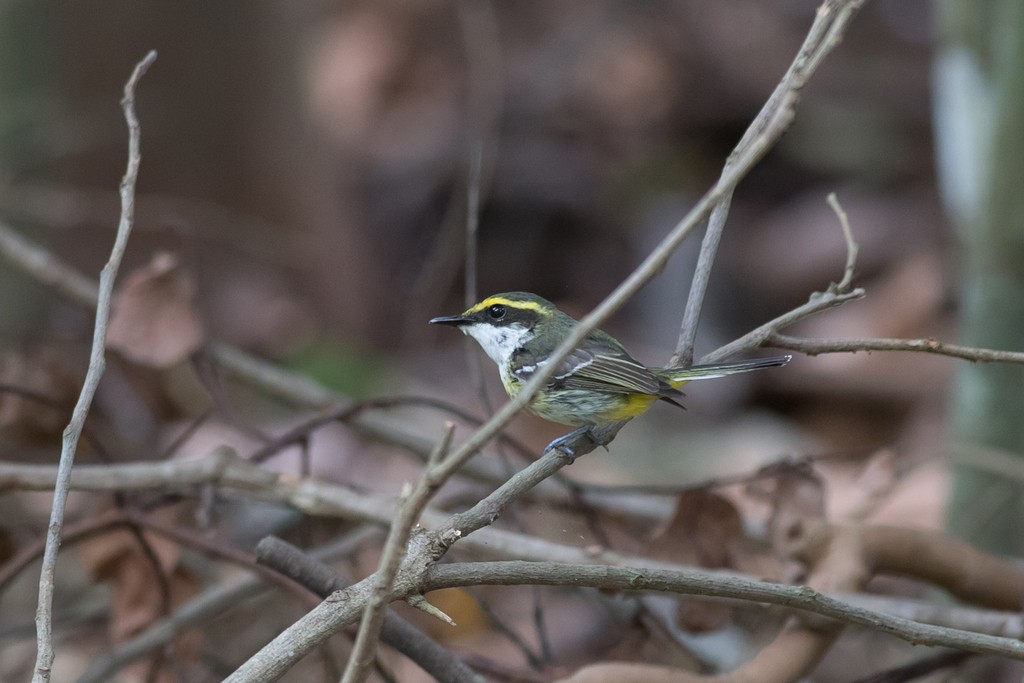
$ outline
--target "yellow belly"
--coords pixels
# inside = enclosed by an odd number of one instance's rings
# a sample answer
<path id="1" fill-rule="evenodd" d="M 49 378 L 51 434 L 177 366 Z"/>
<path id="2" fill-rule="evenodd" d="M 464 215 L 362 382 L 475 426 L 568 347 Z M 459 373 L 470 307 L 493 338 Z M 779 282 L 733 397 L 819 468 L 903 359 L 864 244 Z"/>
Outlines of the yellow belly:
<path id="1" fill-rule="evenodd" d="M 656 395 L 636 393 L 632 394 L 564 389 L 551 389 L 547 388 L 538 393 L 528 406 L 529 410 L 542 418 L 562 424 L 577 426 L 602 424 L 634 417 L 643 413 L 660 397 Z M 515 397 L 523 385 L 517 378 L 502 372 L 501 377 L 504 388 L 510 397 Z"/>
<path id="2" fill-rule="evenodd" d="M 625 394 L 578 390 L 552 389 L 541 391 L 531 402 L 528 407 L 530 411 L 543 418 L 558 423 L 575 426 L 590 425 L 597 425 L 633 417 L 645 412 L 659 396 L 648 394 Z M 505 386 L 510 396 L 516 396 L 522 384 L 513 381 Z"/>

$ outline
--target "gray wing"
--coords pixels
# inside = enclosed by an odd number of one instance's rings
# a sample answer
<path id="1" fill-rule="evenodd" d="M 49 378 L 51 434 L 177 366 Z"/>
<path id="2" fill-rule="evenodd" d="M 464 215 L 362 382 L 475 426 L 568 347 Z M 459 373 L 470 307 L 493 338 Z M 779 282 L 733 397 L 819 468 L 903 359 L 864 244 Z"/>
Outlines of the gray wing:
<path id="1" fill-rule="evenodd" d="M 634 359 L 619 345 L 612 340 L 592 336 L 560 363 L 550 383 L 552 387 L 574 390 L 588 390 L 609 393 L 639 393 L 657 395 L 666 387 L 648 368 Z M 541 366 L 546 362 L 546 358 L 538 358 L 535 363 L 525 364 L 514 374 L 524 382 Z"/>

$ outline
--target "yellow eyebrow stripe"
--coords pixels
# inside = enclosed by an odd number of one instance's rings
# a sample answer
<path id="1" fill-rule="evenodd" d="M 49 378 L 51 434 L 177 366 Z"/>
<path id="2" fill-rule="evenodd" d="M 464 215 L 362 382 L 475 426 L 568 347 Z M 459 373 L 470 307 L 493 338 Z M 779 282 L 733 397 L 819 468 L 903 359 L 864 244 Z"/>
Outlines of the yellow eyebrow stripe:
<path id="1" fill-rule="evenodd" d="M 514 300 L 499 296 L 491 296 L 475 305 L 463 313 L 463 315 L 470 315 L 496 304 L 500 304 L 513 308 L 523 310 L 531 310 L 542 314 L 546 311 L 538 302 Z"/>

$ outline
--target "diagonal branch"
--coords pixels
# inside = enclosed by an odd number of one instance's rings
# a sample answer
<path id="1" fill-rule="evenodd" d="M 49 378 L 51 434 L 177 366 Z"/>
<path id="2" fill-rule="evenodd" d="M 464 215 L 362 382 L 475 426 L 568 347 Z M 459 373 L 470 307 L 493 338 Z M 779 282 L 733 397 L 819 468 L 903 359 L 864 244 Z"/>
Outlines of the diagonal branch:
<path id="1" fill-rule="evenodd" d="M 861 288 L 840 292 L 833 288 L 828 291 L 814 293 L 807 302 L 765 323 L 739 338 L 702 357 L 700 363 L 714 363 L 748 350 L 771 345 L 770 339 L 780 330 L 790 326 L 804 319 L 853 300 L 865 297 L 865 291 Z"/>
<path id="2" fill-rule="evenodd" d="M 54 656 L 52 642 L 52 611 L 55 570 L 72 470 L 78 442 L 97 387 L 105 367 L 105 343 L 113 286 L 134 222 L 134 197 L 140 162 L 140 127 L 135 111 L 135 90 L 139 80 L 156 58 L 156 51 L 151 51 L 136 66 L 125 86 L 122 106 L 129 131 L 129 149 L 127 169 L 120 185 L 121 213 L 116 238 L 108 261 L 101 272 L 90 360 L 85 380 L 70 421 L 63 434 L 61 454 L 39 584 L 39 593 L 36 617 L 37 639 L 37 653 L 32 683 L 49 683 Z"/>
<path id="3" fill-rule="evenodd" d="M 373 661 L 396 577 L 406 552 L 406 547 L 413 527 L 432 496 L 447 478 L 439 466 L 447 454 L 454 432 L 454 424 L 450 422 L 445 425 L 444 434 L 433 451 L 422 476 L 413 489 L 409 491 L 392 523 L 383 551 L 379 567 L 375 575 L 375 581 L 371 598 L 366 605 L 354 647 L 342 679 L 342 683 L 363 683 L 368 675 Z M 449 469 L 447 477 L 454 472 Z"/>
<path id="4" fill-rule="evenodd" d="M 389 611 L 381 628 L 380 640 L 411 659 L 435 679 L 449 683 L 485 683 L 484 679 L 463 662 L 461 657 L 453 653 L 408 621 L 393 611 Z M 332 567 L 313 555 L 271 535 L 260 541 L 256 550 L 260 562 L 272 567 L 315 591 L 324 598 L 351 583 Z"/>
<path id="5" fill-rule="evenodd" d="M 764 140 L 775 140 L 787 129 L 792 121 L 799 93 L 824 59 L 839 43 L 847 26 L 862 4 L 862 0 L 848 2 L 828 0 L 819 7 L 817 17 L 796 57 L 725 163 L 721 178 L 726 178 L 751 150 L 763 144 Z M 733 191 L 732 185 L 715 203 L 702 244 L 683 317 L 677 348 L 670 365 L 686 367 L 692 365 L 697 327 L 713 264 L 730 207 Z"/>

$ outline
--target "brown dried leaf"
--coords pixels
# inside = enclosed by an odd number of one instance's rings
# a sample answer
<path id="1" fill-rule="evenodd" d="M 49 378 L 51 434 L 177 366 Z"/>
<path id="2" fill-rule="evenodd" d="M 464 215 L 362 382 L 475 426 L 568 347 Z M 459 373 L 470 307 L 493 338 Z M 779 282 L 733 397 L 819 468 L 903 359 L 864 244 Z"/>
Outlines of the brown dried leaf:
<path id="1" fill-rule="evenodd" d="M 156 559 L 160 574 L 156 574 L 154 564 L 134 534 L 127 530 L 117 530 L 77 544 L 76 549 L 86 568 L 95 580 L 108 583 L 112 594 L 110 625 L 110 639 L 116 643 L 122 643 L 136 635 L 198 593 L 199 584 L 195 576 L 180 562 L 181 550 L 176 543 L 146 532 L 144 536 Z M 178 635 L 174 641 L 174 656 L 179 665 L 187 666 L 194 663 L 200 651 L 202 642 L 199 631 L 193 630 Z M 131 680 L 139 680 L 148 673 L 149 662 L 141 662 L 125 671 Z M 178 680 L 165 666 L 151 679 L 160 683 L 173 683 Z M 169 604 L 164 603 L 161 581 L 165 582 Z"/>
<path id="2" fill-rule="evenodd" d="M 181 267 L 175 255 L 159 252 L 148 265 L 129 274 L 115 295 L 113 310 L 107 337 L 107 345 L 135 363 L 156 368 L 167 368 L 183 361 L 200 346 L 203 335 L 201 321 L 191 305 L 195 287 L 192 279 Z"/>
<path id="3" fill-rule="evenodd" d="M 9 353 L 0 360 L 0 381 L 7 389 L 0 393 L 0 428 L 14 428 L 27 437 L 50 438 L 60 433 L 66 425 L 79 390 L 81 378 L 73 369 L 66 352 L 44 347 L 25 353 Z"/>
<path id="4" fill-rule="evenodd" d="M 741 516 L 731 501 L 724 497 L 707 489 L 695 489 L 681 494 L 677 500 L 672 516 L 652 537 L 649 553 L 654 558 L 680 563 L 715 568 L 731 566 L 734 545 L 743 537 L 743 525 Z"/>
<path id="5" fill-rule="evenodd" d="M 141 631 L 154 621 L 164 615 L 159 580 L 154 574 L 154 567 L 135 536 L 127 530 L 118 530 L 79 544 L 78 549 L 84 564 L 95 580 L 109 583 L 113 594 L 111 637 L 116 642 L 122 642 Z M 198 587 L 195 578 L 180 562 L 180 547 L 169 541 L 146 533 L 146 538 L 156 557 L 162 573 L 167 581 L 172 605 L 180 602 L 196 593 Z"/>
<path id="6" fill-rule="evenodd" d="M 763 576 L 775 576 L 779 574 L 778 563 L 745 536 L 741 513 L 729 498 L 708 489 L 697 489 L 682 493 L 677 500 L 672 516 L 652 539 L 649 554 L 657 559 L 712 568 L 730 568 L 751 571 Z M 722 628 L 731 617 L 731 609 L 725 605 L 696 599 L 679 600 L 676 612 L 676 624 L 689 632 L 704 632 Z"/>
<path id="7" fill-rule="evenodd" d="M 769 536 L 776 551 L 784 553 L 792 541 L 802 536 L 807 522 L 825 518 L 825 499 L 823 482 L 811 466 L 805 463 L 787 464 L 779 467 L 772 479 L 753 483 L 748 488 L 748 492 L 762 499 L 770 506 L 771 512 L 769 520 Z"/>

